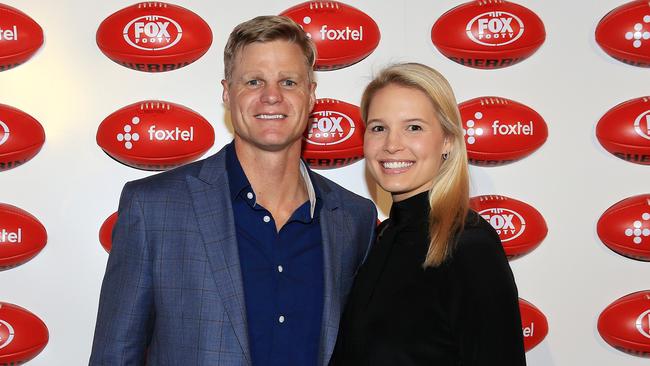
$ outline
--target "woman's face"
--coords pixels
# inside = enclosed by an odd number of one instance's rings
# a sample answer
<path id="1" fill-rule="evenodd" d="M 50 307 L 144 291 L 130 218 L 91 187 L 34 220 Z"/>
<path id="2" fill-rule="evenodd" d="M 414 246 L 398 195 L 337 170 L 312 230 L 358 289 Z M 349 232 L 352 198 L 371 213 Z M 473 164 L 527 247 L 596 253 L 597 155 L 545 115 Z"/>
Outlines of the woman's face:
<path id="1" fill-rule="evenodd" d="M 436 115 L 436 110 L 425 93 L 417 89 L 390 84 L 376 92 L 369 104 L 364 141 L 364 153 L 368 170 L 381 187 L 392 194 L 393 201 L 398 202 L 430 189 L 442 163 L 442 154 L 450 151 L 450 141 L 445 136 Z"/>

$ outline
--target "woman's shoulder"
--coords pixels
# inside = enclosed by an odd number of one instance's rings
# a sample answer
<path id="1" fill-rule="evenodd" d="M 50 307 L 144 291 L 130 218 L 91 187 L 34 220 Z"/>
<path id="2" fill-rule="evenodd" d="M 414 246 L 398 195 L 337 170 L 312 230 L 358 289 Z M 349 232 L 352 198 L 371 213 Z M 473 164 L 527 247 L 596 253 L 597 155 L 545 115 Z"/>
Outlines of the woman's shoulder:
<path id="1" fill-rule="evenodd" d="M 505 254 L 498 234 L 494 228 L 483 218 L 473 210 L 469 210 L 467 214 L 464 227 L 458 235 L 452 256 L 458 259 L 485 259 L 496 256 L 505 258 Z"/>

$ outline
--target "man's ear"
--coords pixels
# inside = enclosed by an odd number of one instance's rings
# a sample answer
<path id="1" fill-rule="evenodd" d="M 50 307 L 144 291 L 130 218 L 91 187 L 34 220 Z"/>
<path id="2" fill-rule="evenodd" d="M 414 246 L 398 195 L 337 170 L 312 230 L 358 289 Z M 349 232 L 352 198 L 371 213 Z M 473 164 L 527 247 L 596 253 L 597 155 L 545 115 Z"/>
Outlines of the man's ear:
<path id="1" fill-rule="evenodd" d="M 222 95 L 222 100 L 225 106 L 229 108 L 229 85 L 227 80 L 223 79 L 221 82 L 223 88 Z"/>

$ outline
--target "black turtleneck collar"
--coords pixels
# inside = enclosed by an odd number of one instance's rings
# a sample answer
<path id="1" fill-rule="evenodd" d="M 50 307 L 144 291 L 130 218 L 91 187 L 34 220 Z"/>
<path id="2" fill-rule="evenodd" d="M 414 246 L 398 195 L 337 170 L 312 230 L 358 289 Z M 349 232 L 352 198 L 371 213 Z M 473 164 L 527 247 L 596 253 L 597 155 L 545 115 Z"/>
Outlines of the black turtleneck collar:
<path id="1" fill-rule="evenodd" d="M 425 191 L 398 202 L 394 202 L 391 208 L 389 217 L 394 225 L 400 227 L 419 226 L 424 222 L 428 222 L 428 216 L 430 211 L 429 192 Z"/>

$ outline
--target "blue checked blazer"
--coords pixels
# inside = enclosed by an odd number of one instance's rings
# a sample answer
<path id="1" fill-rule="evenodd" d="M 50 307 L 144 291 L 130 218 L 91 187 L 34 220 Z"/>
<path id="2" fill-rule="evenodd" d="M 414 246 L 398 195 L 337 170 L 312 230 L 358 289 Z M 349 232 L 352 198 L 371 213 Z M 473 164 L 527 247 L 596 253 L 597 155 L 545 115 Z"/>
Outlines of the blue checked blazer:
<path id="1" fill-rule="evenodd" d="M 113 233 L 113 245 L 102 286 L 94 340 L 89 365 L 97 366 L 140 365 L 251 365 L 242 277 L 240 268 L 234 221 L 225 166 L 225 149 L 210 157 L 174 170 L 125 184 L 120 201 L 118 220 Z M 335 344 L 340 316 L 355 273 L 373 240 L 377 212 L 371 201 L 356 195 L 317 174 L 312 174 L 313 183 L 320 189 L 323 202 L 320 214 L 324 256 L 325 282 L 324 306 L 319 353 L 319 365 L 327 365 Z"/>

